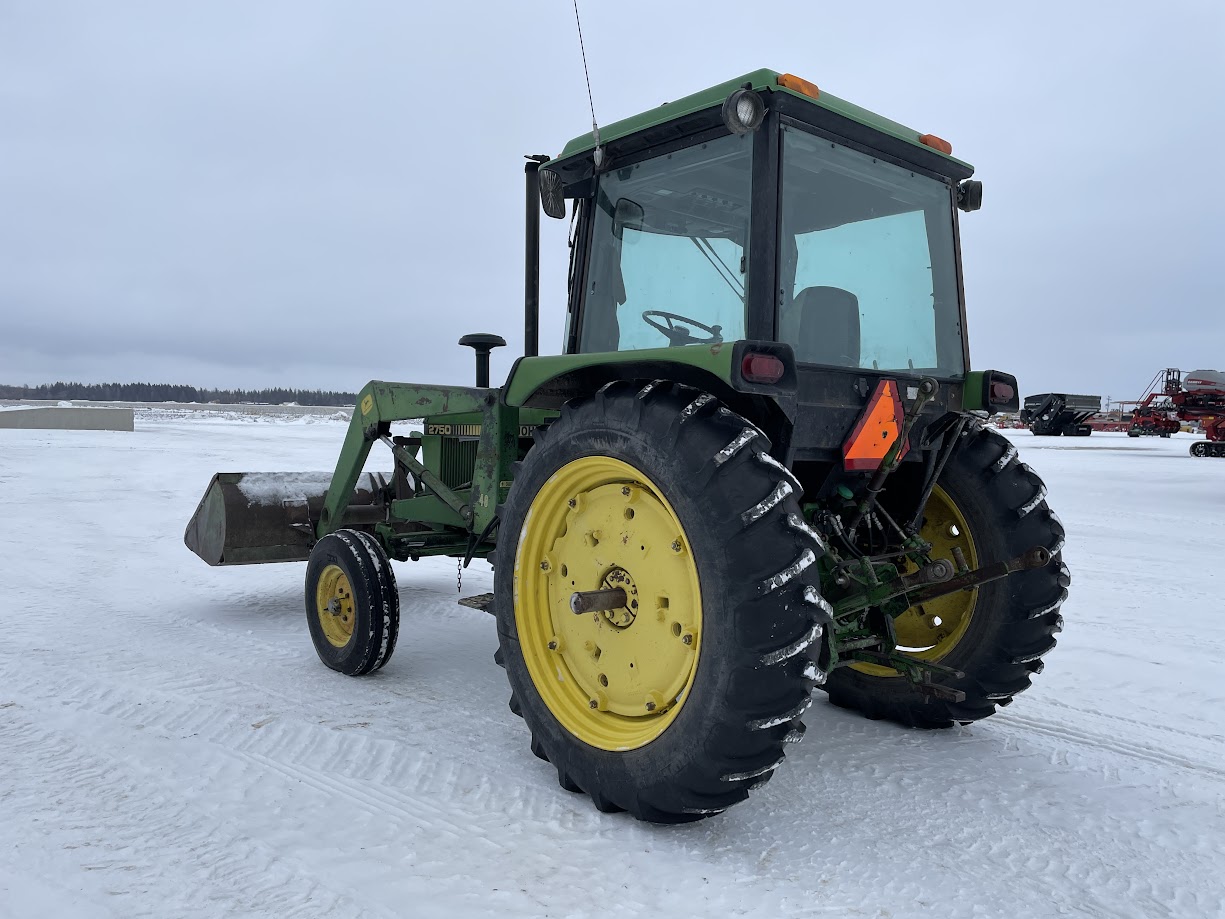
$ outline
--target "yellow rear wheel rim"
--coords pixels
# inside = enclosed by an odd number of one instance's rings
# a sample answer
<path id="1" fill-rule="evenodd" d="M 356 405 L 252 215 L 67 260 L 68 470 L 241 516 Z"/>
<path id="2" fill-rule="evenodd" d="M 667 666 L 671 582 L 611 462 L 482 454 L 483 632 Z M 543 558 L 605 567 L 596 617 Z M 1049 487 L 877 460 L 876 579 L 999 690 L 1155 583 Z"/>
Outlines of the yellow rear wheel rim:
<path id="1" fill-rule="evenodd" d="M 353 636 L 355 618 L 355 605 L 351 584 L 347 576 L 339 566 L 331 564 L 324 568 L 319 578 L 316 589 L 316 612 L 320 626 L 327 641 L 336 648 L 344 648 Z"/>
<path id="2" fill-rule="evenodd" d="M 567 463 L 546 482 L 532 502 L 519 535 L 515 561 L 514 612 L 523 657 L 539 697 L 562 726 L 585 743 L 604 750 L 628 750 L 644 746 L 661 735 L 676 718 L 693 684 L 701 639 L 702 609 L 698 573 L 688 538 L 676 514 L 657 486 L 630 464 L 605 456 L 590 456 Z M 629 600 L 623 609 L 578 615 L 569 608 L 572 593 L 614 586 L 625 589 Z"/>
<path id="3" fill-rule="evenodd" d="M 965 635 L 972 619 L 978 596 L 976 588 L 968 592 L 958 591 L 911 608 L 893 621 L 899 650 L 913 658 L 936 662 L 955 648 Z M 926 508 L 920 537 L 932 545 L 931 557 L 953 561 L 953 547 L 960 547 L 969 568 L 976 569 L 979 565 L 975 544 L 965 517 L 947 492 L 938 486 L 933 489 Z M 852 668 L 868 675 L 893 677 L 899 675 L 897 671 L 887 666 L 856 662 Z M 918 567 L 909 562 L 905 573 L 913 572 Z"/>

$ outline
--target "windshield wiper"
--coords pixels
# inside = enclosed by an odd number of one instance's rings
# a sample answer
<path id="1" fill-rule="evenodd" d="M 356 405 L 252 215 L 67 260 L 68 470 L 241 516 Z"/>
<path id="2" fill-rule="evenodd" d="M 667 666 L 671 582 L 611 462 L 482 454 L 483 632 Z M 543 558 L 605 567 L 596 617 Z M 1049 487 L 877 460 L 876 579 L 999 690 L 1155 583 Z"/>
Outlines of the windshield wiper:
<path id="1" fill-rule="evenodd" d="M 707 259 L 719 275 L 737 297 L 743 302 L 745 298 L 744 288 L 732 270 L 722 259 L 708 240 L 696 237 L 690 235 L 690 240 Z"/>

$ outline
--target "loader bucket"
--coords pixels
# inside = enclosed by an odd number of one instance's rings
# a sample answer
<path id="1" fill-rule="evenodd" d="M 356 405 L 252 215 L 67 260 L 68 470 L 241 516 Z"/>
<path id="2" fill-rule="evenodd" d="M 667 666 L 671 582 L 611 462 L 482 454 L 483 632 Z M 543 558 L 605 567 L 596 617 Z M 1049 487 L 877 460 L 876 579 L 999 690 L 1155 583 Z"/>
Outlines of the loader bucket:
<path id="1" fill-rule="evenodd" d="M 297 561 L 307 560 L 315 538 L 315 528 L 333 475 L 327 472 L 287 473 L 220 473 L 214 476 L 185 531 L 184 541 L 188 548 L 211 566 Z M 345 524 L 366 527 L 385 517 L 383 497 L 388 480 L 380 473 L 362 473 L 345 515 Z"/>

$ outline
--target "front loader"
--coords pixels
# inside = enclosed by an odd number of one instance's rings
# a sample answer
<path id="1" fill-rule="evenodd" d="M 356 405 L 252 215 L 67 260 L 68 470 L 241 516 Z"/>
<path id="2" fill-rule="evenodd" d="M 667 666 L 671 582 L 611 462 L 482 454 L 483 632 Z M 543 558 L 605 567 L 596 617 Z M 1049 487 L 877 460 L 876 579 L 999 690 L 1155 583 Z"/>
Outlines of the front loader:
<path id="1" fill-rule="evenodd" d="M 219 474 L 187 528 L 186 543 L 211 565 L 306 560 L 305 616 L 322 662 L 351 676 L 371 673 L 389 660 L 399 631 L 400 600 L 391 563 L 435 554 L 494 565 L 494 593 L 460 601 L 494 614 L 514 712 L 526 721 L 533 753 L 552 764 L 563 788 L 588 795 L 599 809 L 670 824 L 721 813 L 770 777 L 805 731 L 803 717 L 817 688 L 837 705 L 913 727 L 938 728 L 985 718 L 1026 688 L 1054 643 L 1070 576 L 1059 557 L 1064 535 L 1039 478 L 987 421 L 993 413 L 1019 409 L 1016 380 L 1004 372 L 970 370 L 957 217 L 981 206 L 981 186 L 946 141 L 877 116 L 791 75 L 761 69 L 571 141 L 559 156 L 527 159 L 525 352 L 500 388 L 488 385 L 488 350 L 505 343 L 493 334 L 464 336 L 478 357 L 475 388 L 371 381 L 363 388 L 332 474 Z M 565 353 L 537 355 L 539 210 L 573 220 Z M 375 445 L 390 452 L 388 473 L 362 472 Z"/>

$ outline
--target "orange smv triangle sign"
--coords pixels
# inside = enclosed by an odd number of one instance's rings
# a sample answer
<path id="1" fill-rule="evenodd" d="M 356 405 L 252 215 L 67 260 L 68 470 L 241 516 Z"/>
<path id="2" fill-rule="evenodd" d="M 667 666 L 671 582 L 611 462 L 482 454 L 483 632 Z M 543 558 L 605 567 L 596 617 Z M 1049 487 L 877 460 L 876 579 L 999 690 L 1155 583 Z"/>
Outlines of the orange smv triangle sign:
<path id="1" fill-rule="evenodd" d="M 903 409 L 895 380 L 881 380 L 854 429 L 843 445 L 844 467 L 849 471 L 871 471 L 877 469 L 888 451 L 900 434 L 903 422 Z M 905 455 L 909 445 L 904 444 L 901 455 Z"/>

